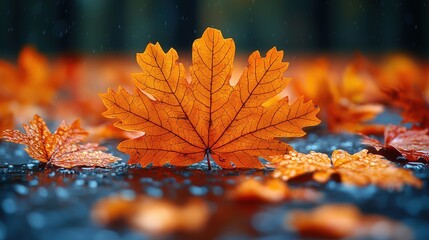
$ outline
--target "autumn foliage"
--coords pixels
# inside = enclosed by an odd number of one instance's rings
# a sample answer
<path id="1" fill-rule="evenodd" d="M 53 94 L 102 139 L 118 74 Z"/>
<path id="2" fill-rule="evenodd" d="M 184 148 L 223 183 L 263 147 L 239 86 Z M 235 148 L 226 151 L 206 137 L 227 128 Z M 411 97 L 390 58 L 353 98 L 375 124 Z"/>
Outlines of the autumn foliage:
<path id="1" fill-rule="evenodd" d="M 411 171 L 396 167 L 390 162 L 379 155 L 371 154 L 366 149 L 352 155 L 342 150 L 335 150 L 330 159 L 326 154 L 314 152 L 308 154 L 304 154 L 293 151 L 286 155 L 274 157 L 272 161 L 277 165 L 277 169 L 273 172 L 273 176 L 282 179 L 286 181 L 299 176 L 310 174 L 315 181 L 322 183 L 329 181 L 334 175 L 338 175 L 342 183 L 357 186 L 366 186 L 372 184 L 385 188 L 397 189 L 401 189 L 403 185 L 409 184 L 415 187 L 422 187 L 422 182 L 418 178 L 414 177 Z"/>
<path id="2" fill-rule="evenodd" d="M 369 64 L 379 89 L 384 93 L 387 99 L 386 103 L 400 110 L 401 115 L 404 123 L 412 123 L 414 127 L 417 127 L 421 129 L 429 128 L 429 80 L 428 67 L 424 68 L 421 64 L 414 60 L 403 55 L 394 55 L 387 59 L 379 66 L 373 64 Z"/>
<path id="3" fill-rule="evenodd" d="M 412 231 L 407 226 L 383 216 L 372 214 L 364 214 L 355 206 L 348 204 L 329 204 L 320 206 L 312 210 L 307 211 L 303 210 L 293 210 L 287 215 L 286 220 L 287 227 L 299 233 L 300 236 L 308 238 L 325 239 L 342 239 L 346 238 L 359 239 L 413 239 Z"/>
<path id="4" fill-rule="evenodd" d="M 402 155 L 409 161 L 414 161 L 423 160 L 429 163 L 429 135 L 428 133 L 429 129 L 417 130 L 410 130 L 404 127 L 400 126 L 392 125 L 388 125 L 385 130 L 384 135 L 384 144 L 377 140 L 378 139 L 371 138 L 367 136 L 363 136 L 362 143 L 374 147 L 378 151 L 382 149 L 389 151 L 397 151 Z"/>
<path id="5" fill-rule="evenodd" d="M 423 181 L 414 176 L 411 171 L 398 166 L 379 155 L 370 153 L 365 149 L 353 154 L 340 149 L 334 150 L 331 157 L 323 153 L 311 151 L 307 154 L 297 152 L 280 138 L 305 136 L 304 128 L 319 125 L 321 119 L 330 133 L 361 133 L 363 144 L 373 147 L 381 154 L 394 152 L 410 161 L 429 161 L 429 64 L 425 69 L 416 62 L 404 56 L 390 56 L 375 63 L 359 55 L 351 62 L 343 63 L 343 59 L 327 58 L 306 61 L 290 76 L 289 63 L 283 60 L 285 54 L 274 47 L 263 54 L 256 50 L 247 58 L 235 57 L 235 42 L 229 38 L 225 39 L 219 30 L 208 28 L 192 47 L 192 60 L 188 70 L 174 48 L 165 52 L 159 44 L 148 44 L 143 53 L 138 53 L 136 57 L 139 69 L 125 61 L 113 58 L 83 60 L 78 57 L 65 57 L 53 62 L 30 46 L 23 48 L 15 65 L 0 59 L 0 139 L 26 145 L 25 151 L 34 159 L 58 167 L 70 168 L 78 166 L 109 167 L 120 159 L 108 153 L 97 143 L 80 143 L 89 137 L 96 142 L 108 139 L 127 139 L 118 145 L 119 150 L 130 155 L 129 164 L 139 164 L 143 167 L 171 165 L 186 166 L 206 160 L 209 170 L 213 161 L 223 169 L 274 167 L 262 173 L 268 175 L 261 178 L 243 178 L 222 195 L 234 202 L 281 203 L 292 200 L 303 201 L 319 201 L 322 195 L 318 191 L 287 185 L 308 180 L 322 184 L 332 180 L 358 187 L 373 185 L 385 189 L 401 190 L 406 184 L 421 189 Z M 212 214 L 213 206 L 202 200 L 193 198 L 184 204 L 140 195 L 130 199 L 118 195 L 105 198 L 97 202 L 92 211 L 92 218 L 102 226 L 112 226 L 118 223 L 152 236 L 172 233 L 197 232 L 206 226 Z M 356 237 L 388 238 L 392 236 L 384 233 L 399 231 L 397 236 L 407 238 L 411 236 L 408 228 L 387 218 L 375 215 L 365 215 L 351 205 L 325 205 L 310 211 L 291 211 L 287 218 L 288 227 L 304 236 L 335 238 Z M 14 124 L 32 116 L 35 112 L 49 116 L 48 122 L 77 115 L 93 125 L 84 131 L 78 119 L 69 126 L 64 120 L 54 133 L 49 130 L 45 121 L 37 113 L 28 124 L 23 124 L 24 133 L 14 129 Z M 374 119 L 386 109 L 389 114 L 398 110 L 403 123 L 413 124 L 409 127 L 374 123 Z M 95 94 L 115 85 L 121 85 L 117 90 L 108 89 L 107 93 L 100 94 L 102 103 Z M 367 136 L 384 133 L 384 142 Z M 375 231 L 370 224 L 383 226 L 384 232 Z M 207 193 L 208 199 L 217 195 L 209 189 Z M 264 165 L 260 161 L 260 156 L 270 162 Z M 244 69 L 233 66 L 243 62 Z M 120 170 L 128 170 L 137 166 L 127 166 Z M 129 76 L 130 69 L 137 72 Z M 170 188 L 166 180 L 164 188 Z M 138 175 L 131 172 L 130 178 Z"/>
<path id="6" fill-rule="evenodd" d="M 378 133 L 383 130 L 382 126 L 367 123 L 383 111 L 383 106 L 379 104 L 369 102 L 369 96 L 373 97 L 374 93 L 369 90 L 376 88 L 375 83 L 363 75 L 361 63 L 357 60 L 349 64 L 343 69 L 337 69 L 333 68 L 332 64 L 328 59 L 323 58 L 306 62 L 301 65 L 296 73 L 296 80 L 291 83 L 297 95 L 302 94 L 312 99 L 322 109 L 321 118 L 330 131 L 338 133 L 341 132 L 349 132 L 354 133 L 359 132 L 364 133 L 369 132 L 374 133 Z"/>
<path id="7" fill-rule="evenodd" d="M 321 194 L 314 190 L 310 189 L 301 188 L 295 189 L 288 187 L 288 185 L 279 179 L 269 179 L 264 182 L 258 181 L 255 179 L 251 178 L 241 181 L 229 194 L 230 198 L 236 201 L 260 202 L 277 203 L 287 201 L 316 201 L 321 199 Z"/>
<path id="8" fill-rule="evenodd" d="M 120 195 L 118 196 L 112 196 L 104 198 L 98 201 L 93 208 L 92 213 L 92 218 L 101 225 L 109 226 L 120 225 L 125 225 L 143 233 L 151 235 L 160 235 L 178 232 L 194 232 L 200 230 L 208 222 L 210 215 L 210 211 L 207 203 L 200 199 L 191 199 L 185 204 L 180 205 L 166 200 L 154 199 L 143 195 L 138 196 L 134 199 L 128 199 Z"/>
<path id="9" fill-rule="evenodd" d="M 77 144 L 86 138 L 87 132 L 81 128 L 78 119 L 69 126 L 64 121 L 53 134 L 50 132 L 42 118 L 37 115 L 35 115 L 33 120 L 28 125 L 24 124 L 25 135 L 17 130 L 12 130 L 8 129 L 3 132 L 3 138 L 7 141 L 27 145 L 26 151 L 31 157 L 41 162 L 47 163 L 51 165 L 68 168 L 76 166 L 107 167 L 112 163 L 120 159 L 104 152 L 105 148 L 93 143 L 81 144 Z"/>
<path id="10" fill-rule="evenodd" d="M 305 102 L 302 97 L 290 104 L 287 97 L 267 106 L 261 106 L 282 91 L 290 81 L 282 76 L 289 65 L 283 60 L 283 52 L 272 48 L 263 58 L 257 50 L 248 57 L 248 64 L 235 87 L 230 84 L 235 51 L 234 40 L 223 38 L 219 30 L 208 28 L 200 39 L 194 41 L 190 71 L 192 79 L 188 82 L 183 64 L 179 63 L 177 52 L 171 48 L 166 54 L 158 44 L 149 44 L 143 54 L 137 54 L 137 61 L 144 72 L 133 75 L 135 87 L 131 93 L 120 87 L 117 91 L 111 90 L 100 96 L 107 108 L 104 116 L 118 119 L 116 126 L 125 130 L 145 132 L 144 136 L 119 143 L 118 149 L 129 154 L 131 158 L 129 163 L 140 163 L 143 167 L 151 163 L 155 166 L 161 166 L 167 163 L 179 166 L 184 166 L 199 162 L 210 157 L 222 168 L 263 168 L 258 158 L 260 155 L 268 160 L 270 155 L 283 154 L 291 150 L 290 146 L 275 138 L 280 137 L 298 137 L 304 135 L 303 127 L 317 125 L 320 121 L 315 117 L 319 110 L 312 102 Z"/>

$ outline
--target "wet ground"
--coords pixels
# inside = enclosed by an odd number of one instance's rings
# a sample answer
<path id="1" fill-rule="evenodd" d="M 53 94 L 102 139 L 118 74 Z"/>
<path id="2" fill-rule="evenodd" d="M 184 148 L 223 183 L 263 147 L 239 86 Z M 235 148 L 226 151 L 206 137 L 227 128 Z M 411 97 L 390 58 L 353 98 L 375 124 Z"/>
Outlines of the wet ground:
<path id="1" fill-rule="evenodd" d="M 101 198 L 116 193 L 131 196 L 142 193 L 157 198 L 164 198 L 181 203 L 192 195 L 207 199 L 213 214 L 206 228 L 193 235 L 177 235 L 172 237 L 203 239 L 213 238 L 222 239 L 242 239 L 258 237 L 266 239 L 295 239 L 299 236 L 283 228 L 284 217 L 290 210 L 300 208 L 310 208 L 325 203 L 352 203 L 359 207 L 363 212 L 381 214 L 404 223 L 412 229 L 416 239 L 427 239 L 429 223 L 429 169 L 422 163 L 402 164 L 403 167 L 411 169 L 425 182 L 421 191 L 407 186 L 400 192 L 382 190 L 373 186 L 361 188 L 347 187 L 333 181 L 321 186 L 313 182 L 301 183 L 296 182 L 291 185 L 313 187 L 324 193 L 323 201 L 316 203 L 288 202 L 277 204 L 245 203 L 236 203 L 225 198 L 225 193 L 234 186 L 242 176 L 250 175 L 265 178 L 270 174 L 270 170 L 207 171 L 205 163 L 185 168 L 172 167 L 143 169 L 137 166 L 129 166 L 124 163 L 118 164 L 111 169 L 76 168 L 72 169 L 47 168 L 36 161 L 31 161 L 21 146 L 2 142 L 0 146 L 0 239 L 60 239 L 64 240 L 85 239 L 141 239 L 148 236 L 126 229 L 108 229 L 97 225 L 90 219 L 90 210 L 94 203 Z M 333 135 L 316 131 L 304 138 L 287 141 L 297 150 L 303 152 L 313 150 L 329 153 L 333 150 L 339 148 L 352 152 L 362 149 L 358 136 L 345 134 Z M 112 141 L 105 143 L 116 155 L 122 154 L 114 150 L 117 142 Z"/>

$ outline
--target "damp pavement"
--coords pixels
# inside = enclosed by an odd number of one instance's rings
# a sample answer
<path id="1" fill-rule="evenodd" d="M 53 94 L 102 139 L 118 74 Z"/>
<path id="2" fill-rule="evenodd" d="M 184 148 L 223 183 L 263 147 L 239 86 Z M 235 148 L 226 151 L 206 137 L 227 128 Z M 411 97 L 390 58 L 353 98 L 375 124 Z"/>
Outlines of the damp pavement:
<path id="1" fill-rule="evenodd" d="M 185 168 L 167 166 L 163 168 L 142 168 L 138 165 L 126 165 L 127 156 L 114 149 L 118 141 L 109 141 L 103 144 L 114 154 L 126 160 L 114 165 L 111 169 L 91 168 L 84 167 L 69 169 L 46 167 L 38 162 L 30 159 L 24 151 L 22 146 L 4 142 L 0 143 L 0 239 L 33 239 L 48 240 L 101 239 L 105 240 L 116 239 L 144 239 L 149 237 L 126 228 L 110 229 L 98 225 L 91 220 L 90 211 L 95 202 L 104 197 L 116 194 L 132 197 L 138 194 L 143 194 L 156 198 L 162 198 L 177 202 L 182 202 L 191 197 L 199 197 L 206 200 L 213 214 L 207 226 L 200 231 L 191 235 L 185 234 L 166 236 L 172 238 L 193 239 L 245 239 L 252 238 L 275 239 L 298 239 L 297 235 L 284 227 L 285 214 L 294 209 L 308 209 L 326 203 L 352 203 L 368 214 L 380 214 L 402 222 L 412 229 L 416 239 L 427 239 L 427 230 L 429 226 L 429 194 L 428 183 L 429 169 L 424 163 L 398 163 L 399 166 L 410 169 L 424 182 L 423 188 L 419 190 L 408 186 L 399 192 L 384 190 L 371 186 L 361 188 L 346 186 L 334 181 L 323 184 L 312 182 L 292 182 L 291 186 L 312 187 L 325 194 L 323 200 L 316 203 L 286 202 L 278 204 L 258 203 L 239 203 L 228 200 L 225 194 L 244 176 L 252 176 L 263 179 L 268 177 L 272 170 L 221 170 L 217 167 L 210 171 L 205 163 L 196 164 Z M 329 154 L 335 149 L 343 149 L 353 153 L 365 148 L 359 142 L 359 136 L 346 134 L 330 134 L 315 130 L 303 138 L 285 140 L 298 151 L 306 153 L 312 150 Z"/>

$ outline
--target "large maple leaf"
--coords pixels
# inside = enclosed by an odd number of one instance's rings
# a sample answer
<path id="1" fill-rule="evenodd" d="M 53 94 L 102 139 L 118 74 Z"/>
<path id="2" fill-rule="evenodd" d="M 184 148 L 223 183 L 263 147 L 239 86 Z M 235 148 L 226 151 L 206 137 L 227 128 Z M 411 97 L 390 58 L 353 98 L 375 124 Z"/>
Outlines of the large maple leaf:
<path id="1" fill-rule="evenodd" d="M 7 141 L 27 145 L 26 150 L 31 157 L 42 162 L 61 167 L 70 168 L 76 166 L 91 166 L 107 167 L 112 163 L 121 159 L 101 151 L 106 149 L 93 143 L 77 144 L 87 137 L 87 132 L 81 128 L 78 120 L 74 121 L 70 126 L 63 121 L 56 131 L 52 134 L 41 117 L 36 114 L 33 119 L 28 125 L 24 124 L 23 126 L 26 133 L 24 134 L 17 130 L 4 130 L 3 137 Z"/>
<path id="2" fill-rule="evenodd" d="M 132 75 L 136 86 L 132 94 L 120 87 L 117 91 L 110 90 L 105 94 L 100 95 L 107 109 L 103 116 L 119 119 L 115 126 L 126 130 L 146 132 L 144 136 L 119 143 L 118 149 L 131 155 L 129 163 L 140 163 L 143 167 L 153 162 L 153 166 L 161 166 L 167 163 L 184 166 L 199 162 L 205 157 L 210 164 L 209 155 L 221 168 L 263 168 L 257 156 L 266 157 L 277 154 L 284 154 L 293 148 L 275 138 L 277 137 L 296 137 L 305 135 L 303 127 L 317 125 L 320 121 L 315 117 L 319 110 L 312 102 L 305 102 L 302 97 L 289 106 L 288 97 L 267 106 L 261 105 L 282 91 L 290 81 L 282 76 L 288 66 L 287 62 L 282 62 L 283 52 L 273 48 L 267 52 L 266 57 L 262 57 L 257 50 L 248 57 L 248 64 L 235 87 L 230 84 L 235 50 L 235 45 L 233 39 L 224 39 L 219 30 L 208 28 L 200 39 L 194 42 L 192 52 L 192 65 L 190 69 L 192 81 L 187 82 L 184 65 L 178 62 L 178 53 L 172 48 L 166 54 L 158 44 L 149 44 L 144 52 L 137 55 L 137 61 L 144 72 Z"/>
<path id="3" fill-rule="evenodd" d="M 387 150 L 393 150 L 398 152 L 410 161 L 417 161 L 422 159 L 429 162 L 429 138 L 428 129 L 418 130 L 409 130 L 403 126 L 389 125 L 385 128 L 384 137 L 384 144 L 377 140 L 364 135 L 362 141 L 363 144 L 367 145 L 372 146 L 378 151 L 383 148 Z"/>
<path id="4" fill-rule="evenodd" d="M 400 189 L 403 185 L 408 184 L 417 187 L 421 187 L 422 183 L 418 178 L 414 177 L 412 173 L 408 170 L 399 168 L 379 155 L 369 153 L 366 149 L 352 155 L 342 150 L 335 150 L 332 154 L 331 160 L 326 154 L 311 151 L 309 154 L 304 154 L 293 151 L 286 155 L 282 156 L 276 156 L 272 161 L 279 167 L 273 172 L 273 176 L 286 180 L 307 174 L 311 174 L 314 180 L 321 183 L 325 183 L 334 175 L 338 175 L 343 183 L 351 185 L 362 186 L 373 184 L 385 188 Z"/>

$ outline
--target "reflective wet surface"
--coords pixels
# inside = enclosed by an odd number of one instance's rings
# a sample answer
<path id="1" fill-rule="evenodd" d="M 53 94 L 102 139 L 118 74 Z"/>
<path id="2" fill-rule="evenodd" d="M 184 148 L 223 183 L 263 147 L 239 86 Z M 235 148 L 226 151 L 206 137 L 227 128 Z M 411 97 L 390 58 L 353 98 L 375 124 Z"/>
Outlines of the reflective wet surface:
<path id="1" fill-rule="evenodd" d="M 380 214 L 402 222 L 412 229 L 417 239 L 424 239 L 429 222 L 429 196 L 428 181 L 429 171 L 427 165 L 420 163 L 401 164 L 403 167 L 413 170 L 419 178 L 424 179 L 424 186 L 420 190 L 406 187 L 400 192 L 382 190 L 373 186 L 361 188 L 345 186 L 333 181 L 323 185 L 312 182 L 292 181 L 291 187 L 301 186 L 312 187 L 324 193 L 324 199 L 317 203 L 287 202 L 279 204 L 233 202 L 226 197 L 228 190 L 232 189 L 239 180 L 247 175 L 263 179 L 268 177 L 272 170 L 221 170 L 217 168 L 208 172 L 206 163 L 197 164 L 186 168 L 171 167 L 143 169 L 139 166 L 130 166 L 123 162 L 117 164 L 110 169 L 75 168 L 67 169 L 48 167 L 30 159 L 20 146 L 2 142 L 0 146 L 1 163 L 0 168 L 0 239 L 140 239 L 148 236 L 125 228 L 109 229 L 99 226 L 91 220 L 90 214 L 91 208 L 97 200 L 115 193 L 130 197 L 140 194 L 167 199 L 181 204 L 191 197 L 200 197 L 208 202 L 212 215 L 206 227 L 197 233 L 172 235 L 166 237 L 189 239 L 213 238 L 230 239 L 257 237 L 280 237 L 298 238 L 297 235 L 284 227 L 284 217 L 290 210 L 300 208 L 312 208 L 323 203 L 353 203 L 365 213 Z M 288 141 L 297 151 L 306 152 L 312 150 L 330 153 L 333 149 L 340 148 L 354 153 L 362 148 L 357 135 L 339 134 L 334 135 L 316 132 L 308 134 L 305 138 Z M 115 150 L 116 141 L 109 141 L 104 144 L 117 155 L 125 156 Z"/>

